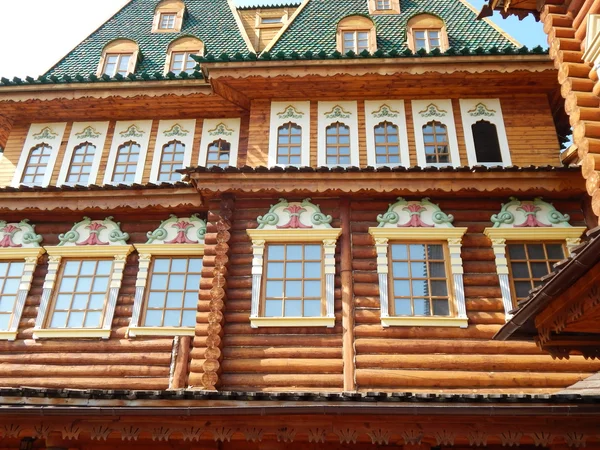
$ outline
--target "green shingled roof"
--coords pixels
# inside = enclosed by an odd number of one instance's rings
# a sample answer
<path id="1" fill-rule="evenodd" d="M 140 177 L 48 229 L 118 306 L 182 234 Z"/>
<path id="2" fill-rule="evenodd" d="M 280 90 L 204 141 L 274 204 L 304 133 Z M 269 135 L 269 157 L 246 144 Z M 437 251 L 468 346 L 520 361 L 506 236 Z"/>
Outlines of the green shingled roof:
<path id="1" fill-rule="evenodd" d="M 206 54 L 217 55 L 247 54 L 247 47 L 226 0 L 185 0 L 187 13 L 181 33 L 151 33 L 154 11 L 160 0 L 133 0 L 47 72 L 48 76 L 74 76 L 79 74 L 88 75 L 96 72 L 103 47 L 114 39 L 127 38 L 138 43 L 143 58 L 136 68 L 136 74 L 163 72 L 168 45 L 174 40 L 182 36 L 195 36 L 204 42 Z M 495 49 L 516 48 L 510 40 L 485 21 L 476 21 L 476 13 L 459 0 L 400 0 L 401 15 L 372 15 L 377 31 L 377 47 L 380 52 L 396 54 L 407 50 L 406 41 L 406 23 L 415 14 L 430 13 L 441 17 L 446 23 L 450 47 L 454 49 L 468 49 L 484 51 Z M 271 50 L 271 54 L 285 54 L 310 52 L 332 54 L 336 49 L 336 33 L 337 23 L 346 16 L 356 14 L 368 15 L 367 0 L 311 0 Z"/>
<path id="2" fill-rule="evenodd" d="M 430 13 L 443 19 L 446 24 L 450 47 L 457 49 L 468 48 L 474 49 L 480 47 L 487 50 L 493 47 L 502 48 L 515 45 L 486 21 L 477 21 L 475 12 L 459 0 L 400 0 L 401 13 L 397 15 L 370 15 L 376 26 L 378 49 L 387 52 L 394 50 L 401 52 L 407 49 L 406 40 L 406 26 L 409 19 L 417 14 Z M 281 38 L 271 50 L 272 53 L 280 51 L 288 52 L 325 51 L 330 53 L 336 49 L 336 35 L 337 23 L 346 16 L 357 14 L 369 16 L 367 0 L 310 0 L 309 4 L 305 7 Z"/>

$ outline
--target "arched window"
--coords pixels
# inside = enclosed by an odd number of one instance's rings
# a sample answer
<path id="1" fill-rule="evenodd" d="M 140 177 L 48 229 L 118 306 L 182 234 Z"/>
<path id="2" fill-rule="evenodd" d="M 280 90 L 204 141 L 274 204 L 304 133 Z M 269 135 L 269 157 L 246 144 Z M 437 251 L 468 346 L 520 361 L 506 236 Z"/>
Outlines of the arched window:
<path id="1" fill-rule="evenodd" d="M 374 130 L 375 140 L 375 157 L 377 164 L 400 164 L 401 162 L 400 156 L 399 135 L 399 129 L 395 124 L 385 121 L 375 126 Z"/>
<path id="2" fill-rule="evenodd" d="M 71 184 L 88 184 L 96 150 L 95 146 L 88 142 L 85 142 L 74 148 L 69 168 L 65 182 Z"/>
<path id="3" fill-rule="evenodd" d="M 350 145 L 350 128 L 344 124 L 339 122 L 336 122 L 326 128 L 326 165 L 347 165 L 351 164 Z"/>
<path id="4" fill-rule="evenodd" d="M 117 152 L 114 170 L 113 173 L 112 182 L 134 182 L 137 170 L 137 167 L 141 149 L 140 145 L 133 141 L 128 141 L 119 147 Z"/>
<path id="5" fill-rule="evenodd" d="M 156 6 L 152 29 L 152 33 L 159 33 L 180 32 L 182 28 L 185 11 L 185 3 L 181 0 L 163 0 Z"/>
<path id="6" fill-rule="evenodd" d="M 118 74 L 124 76 L 135 71 L 136 64 L 139 54 L 139 50 L 138 46 L 134 41 L 126 39 L 119 39 L 109 43 L 103 50 L 98 70 L 98 75 L 107 75 L 113 77 Z"/>
<path id="7" fill-rule="evenodd" d="M 158 177 L 158 182 L 169 182 L 181 180 L 181 174 L 177 173 L 176 170 L 183 168 L 183 164 L 185 153 L 185 145 L 179 141 L 175 140 L 168 143 L 163 147 Z"/>
<path id="8" fill-rule="evenodd" d="M 27 161 L 21 180 L 21 184 L 30 185 L 42 185 L 44 181 L 48 165 L 52 151 L 52 147 L 45 143 L 43 143 L 36 146 L 31 149 Z"/>
<path id="9" fill-rule="evenodd" d="M 294 123 L 290 122 L 278 127 L 277 156 L 277 164 L 286 165 L 301 165 L 302 128 Z"/>
<path id="10" fill-rule="evenodd" d="M 446 125 L 436 121 L 431 121 L 423 126 L 423 138 L 425 150 L 426 162 L 429 163 L 450 163 L 451 160 L 449 148 L 448 131 Z"/>
<path id="11" fill-rule="evenodd" d="M 369 18 L 362 16 L 351 16 L 343 19 L 338 23 L 337 38 L 337 50 L 345 54 L 350 51 L 352 51 L 358 54 L 366 50 L 371 53 L 377 51 L 375 27 L 374 24 Z"/>
<path id="12" fill-rule="evenodd" d="M 478 163 L 493 163 L 495 162 L 502 163 L 502 158 L 497 129 L 495 125 L 485 120 L 480 120 L 471 126 L 472 130 L 476 156 Z"/>
<path id="13" fill-rule="evenodd" d="M 165 69 L 165 73 L 172 72 L 177 75 L 183 72 L 192 73 L 197 65 L 197 63 L 192 57 L 192 55 L 204 55 L 204 43 L 195 37 L 183 37 L 171 43 L 168 49 Z"/>
<path id="14" fill-rule="evenodd" d="M 219 140 L 212 142 L 208 147 L 206 167 L 211 167 L 216 166 L 224 168 L 229 166 L 231 145 L 226 140 L 219 139 Z"/>
<path id="15" fill-rule="evenodd" d="M 446 51 L 449 46 L 445 23 L 439 17 L 428 14 L 421 14 L 411 18 L 407 24 L 407 35 L 409 48 L 414 52 L 423 49 L 429 52 L 435 49 L 442 51 Z"/>

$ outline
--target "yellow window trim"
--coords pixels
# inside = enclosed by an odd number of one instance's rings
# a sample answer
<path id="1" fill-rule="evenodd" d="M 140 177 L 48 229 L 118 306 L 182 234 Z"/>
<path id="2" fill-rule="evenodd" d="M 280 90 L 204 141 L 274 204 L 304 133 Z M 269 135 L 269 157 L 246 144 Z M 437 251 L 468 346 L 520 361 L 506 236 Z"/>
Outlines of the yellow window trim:
<path id="1" fill-rule="evenodd" d="M 128 337 L 145 336 L 195 336 L 195 328 L 179 327 L 128 327 Z"/>
<path id="2" fill-rule="evenodd" d="M 468 318 L 450 317 L 388 317 L 381 320 L 383 326 L 401 326 L 412 327 L 421 326 L 444 327 L 468 328 Z"/>
<path id="3" fill-rule="evenodd" d="M 333 328 L 335 325 L 335 317 L 272 317 L 274 318 L 266 317 L 255 317 L 250 319 L 253 328 L 264 327 L 324 327 Z"/>
<path id="4" fill-rule="evenodd" d="M 8 260 L 23 259 L 33 257 L 38 257 L 45 253 L 45 249 L 40 247 L 41 248 L 4 248 L 0 249 L 0 260 Z"/>
<path id="5" fill-rule="evenodd" d="M 0 331 L 0 340 L 4 340 L 13 341 L 16 339 L 17 335 L 17 331 Z"/>
<path id="6" fill-rule="evenodd" d="M 437 240 L 460 239 L 469 230 L 465 227 L 459 228 L 387 228 L 372 227 L 367 231 L 376 239 L 403 240 L 415 241 L 430 240 Z"/>
<path id="7" fill-rule="evenodd" d="M 491 239 L 504 239 L 508 241 L 519 240 L 534 240 L 538 241 L 545 240 L 556 240 L 575 239 L 579 238 L 588 229 L 585 227 L 536 227 L 534 228 L 486 228 L 483 233 Z"/>
<path id="8" fill-rule="evenodd" d="M 204 256 L 204 244 L 135 244 L 134 246 L 139 254 L 150 254 L 153 256 Z"/>
<path id="9" fill-rule="evenodd" d="M 112 330 L 98 329 L 83 329 L 75 328 L 73 329 L 39 329 L 35 330 L 33 335 L 34 339 L 45 338 L 96 338 L 109 339 Z"/>
<path id="10" fill-rule="evenodd" d="M 133 245 L 109 245 L 105 246 L 57 246 L 45 247 L 45 249 L 50 256 L 72 257 L 87 258 L 104 257 L 127 256 L 133 251 L 134 247 Z"/>
<path id="11" fill-rule="evenodd" d="M 342 233 L 342 228 L 328 228 L 326 229 L 300 229 L 264 230 L 247 230 L 247 233 L 253 241 L 256 240 L 260 241 L 261 240 L 269 242 L 321 242 L 325 240 L 336 240 Z"/>

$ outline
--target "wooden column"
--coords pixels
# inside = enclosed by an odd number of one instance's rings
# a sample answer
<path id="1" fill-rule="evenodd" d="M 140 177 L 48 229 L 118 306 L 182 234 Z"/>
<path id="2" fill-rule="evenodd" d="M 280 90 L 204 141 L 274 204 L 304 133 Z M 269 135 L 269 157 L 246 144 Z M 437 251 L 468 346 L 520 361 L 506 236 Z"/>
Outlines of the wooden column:
<path id="1" fill-rule="evenodd" d="M 189 383 L 190 387 L 200 387 L 205 390 L 216 390 L 219 382 L 222 355 L 223 313 L 226 296 L 226 281 L 227 267 L 229 260 L 229 245 L 232 213 L 234 201 L 232 196 L 224 195 L 221 199 L 210 201 L 205 239 L 205 255 L 203 259 L 203 265 L 200 294 L 199 312 L 197 316 L 196 333 L 194 338 L 190 370 Z"/>
<path id="2" fill-rule="evenodd" d="M 352 257 L 350 207 L 350 201 L 345 197 L 341 203 L 340 215 L 341 221 L 342 234 L 340 238 L 341 256 L 342 310 L 343 346 L 343 384 L 345 392 L 356 390 L 355 373 L 354 322 L 354 304 L 352 266 Z"/>

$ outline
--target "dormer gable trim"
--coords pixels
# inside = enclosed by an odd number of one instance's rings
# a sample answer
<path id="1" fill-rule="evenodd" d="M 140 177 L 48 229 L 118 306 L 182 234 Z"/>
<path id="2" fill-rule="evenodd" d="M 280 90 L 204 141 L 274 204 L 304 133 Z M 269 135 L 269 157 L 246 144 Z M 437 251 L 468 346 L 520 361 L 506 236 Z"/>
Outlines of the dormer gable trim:
<path id="1" fill-rule="evenodd" d="M 275 36 L 272 40 L 265 48 L 262 53 L 269 52 L 284 34 L 287 30 L 292 24 L 298 16 L 308 4 L 310 0 L 303 0 L 302 2 L 296 10 L 284 25 Z"/>

